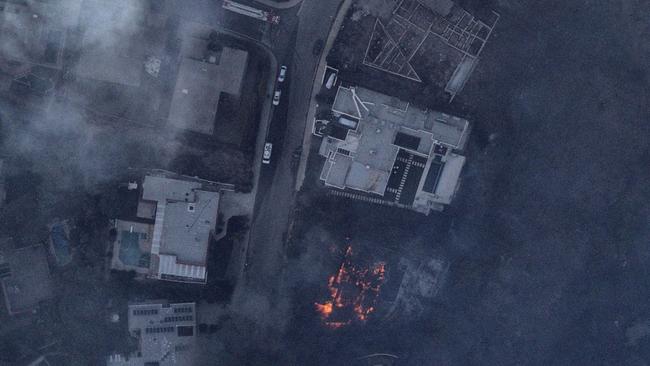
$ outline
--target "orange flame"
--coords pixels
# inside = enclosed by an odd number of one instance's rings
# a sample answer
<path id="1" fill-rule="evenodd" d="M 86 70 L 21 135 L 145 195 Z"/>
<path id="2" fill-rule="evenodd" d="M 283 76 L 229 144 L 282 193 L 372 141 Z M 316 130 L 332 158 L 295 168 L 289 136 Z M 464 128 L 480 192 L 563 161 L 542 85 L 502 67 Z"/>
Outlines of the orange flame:
<path id="1" fill-rule="evenodd" d="M 316 308 L 319 313 L 321 313 L 322 316 L 327 317 L 332 313 L 333 309 L 332 302 L 328 301 L 323 304 L 315 303 Z"/>
<path id="2" fill-rule="evenodd" d="M 362 322 L 367 321 L 369 314 L 375 310 L 374 305 L 385 276 L 385 263 L 381 262 L 377 263 L 370 268 L 358 268 L 353 265 L 352 260 L 352 247 L 349 245 L 345 252 L 345 257 L 336 274 L 329 277 L 327 285 L 330 295 L 329 299 L 322 303 L 315 303 L 316 311 L 319 313 L 324 325 L 332 329 L 337 329 L 352 322 L 353 319 Z M 352 318 L 341 320 L 330 319 L 337 309 L 342 310 L 351 309 L 353 315 Z"/>

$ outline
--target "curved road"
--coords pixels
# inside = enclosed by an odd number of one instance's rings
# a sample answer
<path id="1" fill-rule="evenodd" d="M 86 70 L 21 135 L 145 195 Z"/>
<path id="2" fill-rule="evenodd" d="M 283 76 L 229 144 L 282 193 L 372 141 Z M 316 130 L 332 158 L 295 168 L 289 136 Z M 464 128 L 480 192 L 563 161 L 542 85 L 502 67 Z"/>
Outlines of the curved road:
<path id="1" fill-rule="evenodd" d="M 272 44 L 279 62 L 289 67 L 288 79 L 278 86 L 282 89 L 282 98 L 279 106 L 275 108 L 273 119 L 269 128 L 268 139 L 275 144 L 271 164 L 262 166 L 255 203 L 255 212 L 251 225 L 250 239 L 246 255 L 247 264 L 244 277 L 237 286 L 233 298 L 233 306 L 254 319 L 262 313 L 268 318 L 284 318 L 288 295 L 284 291 L 281 283 L 283 268 L 285 264 L 285 240 L 295 196 L 295 169 L 291 168 L 292 155 L 295 149 L 302 146 L 311 100 L 311 95 L 320 55 L 314 55 L 312 51 L 315 41 L 327 39 L 341 0 L 329 1 L 305 0 L 299 8 L 280 13 L 281 23 L 278 28 L 271 30 Z M 254 308 L 245 305 L 253 295 L 257 300 Z"/>

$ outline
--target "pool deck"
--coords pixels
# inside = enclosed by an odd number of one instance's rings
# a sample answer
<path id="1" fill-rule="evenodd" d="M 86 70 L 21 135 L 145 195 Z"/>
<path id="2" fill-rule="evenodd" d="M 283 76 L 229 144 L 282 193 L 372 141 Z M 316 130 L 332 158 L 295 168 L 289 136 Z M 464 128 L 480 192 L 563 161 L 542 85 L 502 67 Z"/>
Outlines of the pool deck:
<path id="1" fill-rule="evenodd" d="M 153 235 L 153 228 L 151 224 L 130 221 L 116 220 L 115 223 L 115 228 L 117 231 L 117 237 L 113 245 L 113 253 L 111 268 L 118 270 L 133 270 L 138 273 L 143 274 L 149 273 L 149 265 L 143 266 L 126 263 L 121 259 L 127 249 L 126 245 L 123 249 L 122 244 L 127 245 L 126 241 L 129 240 L 124 234 L 137 233 L 139 237 L 138 243 L 140 253 L 146 254 L 151 252 L 151 239 Z"/>

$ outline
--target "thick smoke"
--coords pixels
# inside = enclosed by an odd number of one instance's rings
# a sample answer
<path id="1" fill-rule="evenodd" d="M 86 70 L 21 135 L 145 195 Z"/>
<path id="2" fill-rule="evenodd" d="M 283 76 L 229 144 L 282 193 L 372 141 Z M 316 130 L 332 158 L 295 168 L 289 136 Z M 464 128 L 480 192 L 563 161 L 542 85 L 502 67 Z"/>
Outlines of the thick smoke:
<path id="1" fill-rule="evenodd" d="M 65 46 L 60 55 L 58 65 L 40 62 L 36 57 L 29 57 L 34 47 L 28 38 L 7 34 L 1 38 L 0 48 L 7 59 L 25 61 L 23 69 L 29 74 L 38 75 L 56 85 L 44 95 L 36 95 L 32 89 L 22 94 L 10 94 L 2 107 L 4 156 L 18 157 L 33 164 L 32 169 L 49 183 L 46 191 L 59 191 L 84 187 L 88 189 L 95 184 L 110 181 L 122 175 L 129 166 L 164 167 L 173 157 L 177 147 L 173 137 L 164 131 L 146 127 L 147 115 L 141 115 L 142 121 L 128 117 L 118 108 L 109 111 L 107 107 L 132 96 L 142 97 L 147 91 L 133 91 L 119 85 L 112 85 L 78 77 L 75 73 L 79 59 L 88 52 L 95 53 L 103 52 L 108 57 L 136 58 L 135 63 L 144 63 L 139 43 L 145 18 L 145 2 L 137 1 L 67 0 L 48 6 L 39 1 L 29 0 L 16 14 L 5 12 L 3 28 L 20 33 L 30 29 L 32 21 L 43 21 L 45 31 L 60 30 L 65 34 Z M 19 76 L 15 73 L 4 76 L 11 81 Z M 97 68 L 106 67 L 98 62 Z"/>

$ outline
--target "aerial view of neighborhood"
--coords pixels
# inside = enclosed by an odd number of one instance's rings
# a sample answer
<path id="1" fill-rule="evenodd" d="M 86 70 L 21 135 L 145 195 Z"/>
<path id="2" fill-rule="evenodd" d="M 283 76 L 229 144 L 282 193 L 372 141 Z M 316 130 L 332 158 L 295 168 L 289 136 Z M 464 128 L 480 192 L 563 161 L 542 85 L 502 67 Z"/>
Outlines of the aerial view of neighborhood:
<path id="1" fill-rule="evenodd" d="M 650 366 L 650 22 L 650 1 L 417 0 L 0 0 L 0 366 L 485 366 Z"/>

